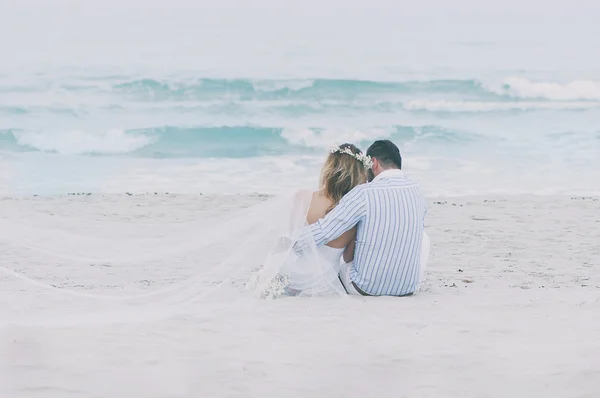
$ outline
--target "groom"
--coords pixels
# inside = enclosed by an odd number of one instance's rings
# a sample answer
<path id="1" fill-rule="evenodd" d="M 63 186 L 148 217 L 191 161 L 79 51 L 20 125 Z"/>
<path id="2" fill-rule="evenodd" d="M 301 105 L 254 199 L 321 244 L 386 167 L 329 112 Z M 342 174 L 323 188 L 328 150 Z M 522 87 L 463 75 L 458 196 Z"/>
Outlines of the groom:
<path id="1" fill-rule="evenodd" d="M 323 218 L 308 228 L 317 246 L 328 243 L 358 224 L 354 262 L 341 265 L 340 278 L 348 294 L 371 296 L 406 296 L 415 292 L 419 283 L 419 273 L 426 204 L 416 183 L 408 179 L 402 172 L 402 159 L 398 147 L 389 140 L 381 140 L 373 143 L 366 152 L 373 160 L 373 167 L 369 172 L 369 183 L 357 186 L 342 198 L 338 206 Z M 299 240 L 295 246 L 296 250 L 302 250 L 304 240 Z"/>

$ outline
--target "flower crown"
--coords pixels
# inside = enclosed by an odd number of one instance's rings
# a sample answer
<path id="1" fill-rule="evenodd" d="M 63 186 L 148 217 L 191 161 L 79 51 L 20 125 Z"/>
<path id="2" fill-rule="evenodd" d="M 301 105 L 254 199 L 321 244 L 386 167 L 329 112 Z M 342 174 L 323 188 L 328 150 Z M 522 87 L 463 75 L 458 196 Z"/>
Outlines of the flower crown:
<path id="1" fill-rule="evenodd" d="M 366 155 L 362 153 L 355 153 L 348 147 L 341 148 L 339 147 L 332 147 L 329 151 L 330 154 L 338 153 L 350 155 L 352 157 L 361 162 L 366 169 L 371 169 L 373 165 L 373 162 L 370 156 Z"/>

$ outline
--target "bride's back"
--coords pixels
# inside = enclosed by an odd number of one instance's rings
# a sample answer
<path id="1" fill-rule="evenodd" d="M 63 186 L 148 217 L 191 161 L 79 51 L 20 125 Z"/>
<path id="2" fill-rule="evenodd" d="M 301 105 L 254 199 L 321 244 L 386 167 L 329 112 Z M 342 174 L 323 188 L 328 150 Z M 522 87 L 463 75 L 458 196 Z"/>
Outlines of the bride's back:
<path id="1" fill-rule="evenodd" d="M 316 223 L 320 219 L 325 217 L 330 207 L 332 207 L 333 201 L 320 191 L 318 191 L 313 193 L 311 203 L 307 215 L 307 222 L 310 224 Z M 355 235 L 355 230 L 349 230 L 336 239 L 328 243 L 327 246 L 334 248 L 344 248 Z"/>
<path id="2" fill-rule="evenodd" d="M 313 193 L 311 203 L 307 215 L 307 223 L 312 224 L 326 216 L 328 212 L 332 210 L 346 194 L 356 186 L 366 182 L 367 178 L 365 165 L 354 155 L 360 155 L 361 151 L 355 146 L 351 144 L 343 144 L 335 151 L 329 154 L 321 172 L 321 177 L 320 190 Z M 344 248 L 348 243 L 354 239 L 355 233 L 355 229 L 351 229 L 343 234 L 338 238 L 328 243 L 327 246 L 334 248 Z"/>

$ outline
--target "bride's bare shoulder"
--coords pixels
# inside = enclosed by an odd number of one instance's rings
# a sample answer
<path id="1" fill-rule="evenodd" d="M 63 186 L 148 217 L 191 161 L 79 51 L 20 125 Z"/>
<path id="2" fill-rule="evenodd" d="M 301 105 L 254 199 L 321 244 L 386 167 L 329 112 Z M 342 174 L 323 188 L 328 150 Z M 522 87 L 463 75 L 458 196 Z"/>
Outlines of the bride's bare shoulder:
<path id="1" fill-rule="evenodd" d="M 313 202 L 318 205 L 329 205 L 331 201 L 330 200 L 323 192 L 319 191 L 313 191 L 312 193 L 311 191 L 311 196 L 312 202 Z"/>
<path id="2" fill-rule="evenodd" d="M 299 190 L 295 192 L 294 198 L 296 201 L 303 200 L 308 200 L 312 203 L 315 202 L 319 202 L 324 200 L 328 200 L 328 198 L 319 191 L 315 191 L 307 189 L 303 190 Z"/>
<path id="3" fill-rule="evenodd" d="M 307 217 L 307 221 L 310 223 L 313 223 L 322 218 L 327 214 L 327 210 L 331 204 L 331 200 L 325 195 L 322 192 L 316 191 L 311 193 L 311 201 Z"/>
<path id="4" fill-rule="evenodd" d="M 300 198 L 311 197 L 314 191 L 313 191 L 309 189 L 300 189 L 295 192 L 295 196 L 296 198 Z"/>
<path id="5" fill-rule="evenodd" d="M 312 200 L 312 195 L 313 191 L 306 189 L 304 190 L 299 190 L 294 193 L 293 198 L 294 203 L 297 205 L 303 204 L 304 206 L 308 206 Z"/>

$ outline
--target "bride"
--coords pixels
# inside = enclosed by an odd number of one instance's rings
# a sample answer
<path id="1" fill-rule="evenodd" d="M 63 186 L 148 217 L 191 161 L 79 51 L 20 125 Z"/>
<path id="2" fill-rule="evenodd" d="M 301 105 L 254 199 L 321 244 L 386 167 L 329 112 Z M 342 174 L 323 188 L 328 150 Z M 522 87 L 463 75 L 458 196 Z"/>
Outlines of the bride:
<path id="1" fill-rule="evenodd" d="M 305 253 L 300 257 L 288 252 L 289 257 L 280 264 L 281 268 L 266 290 L 266 296 L 289 295 L 293 296 L 302 295 L 317 295 L 335 293 L 345 293 L 338 276 L 342 260 L 347 263 L 353 260 L 356 234 L 356 226 L 336 239 L 322 246 L 316 247 L 309 253 Z M 332 149 L 329 154 L 322 168 L 319 189 L 313 192 L 303 191 L 297 194 L 295 212 L 305 209 L 300 203 L 308 203 L 305 218 L 306 224 L 312 224 L 323 218 L 334 208 L 338 205 L 342 198 L 356 186 L 367 182 L 368 159 L 355 145 L 346 143 Z"/>

